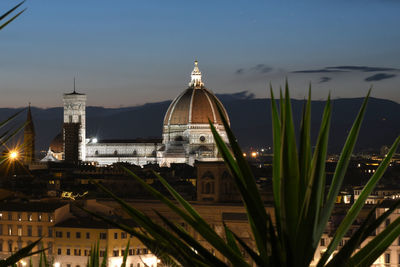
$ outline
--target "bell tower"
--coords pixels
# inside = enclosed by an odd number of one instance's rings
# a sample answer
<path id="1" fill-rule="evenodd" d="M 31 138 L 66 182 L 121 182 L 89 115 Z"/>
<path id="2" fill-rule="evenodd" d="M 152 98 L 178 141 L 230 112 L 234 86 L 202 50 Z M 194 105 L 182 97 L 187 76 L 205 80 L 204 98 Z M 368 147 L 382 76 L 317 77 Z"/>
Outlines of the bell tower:
<path id="1" fill-rule="evenodd" d="M 30 163 L 34 162 L 35 158 L 35 131 L 33 122 L 32 117 L 30 103 L 29 105 L 27 115 L 26 123 L 24 129 L 24 135 L 23 148 L 24 154 L 23 161 L 25 165 L 29 165 Z"/>
<path id="2" fill-rule="evenodd" d="M 64 116 L 63 125 L 63 132 L 64 154 L 64 160 L 69 162 L 76 163 L 79 161 L 85 161 L 86 151 L 85 147 L 86 131 L 86 95 L 81 93 L 76 92 L 75 79 L 74 80 L 74 89 L 72 93 L 67 93 L 63 95 Z"/>

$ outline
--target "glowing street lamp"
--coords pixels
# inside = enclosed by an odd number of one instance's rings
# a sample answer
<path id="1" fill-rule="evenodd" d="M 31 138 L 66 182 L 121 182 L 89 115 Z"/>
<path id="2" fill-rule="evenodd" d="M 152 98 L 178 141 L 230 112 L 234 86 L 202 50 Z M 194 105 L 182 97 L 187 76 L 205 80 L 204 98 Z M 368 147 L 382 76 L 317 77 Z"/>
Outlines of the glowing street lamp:
<path id="1" fill-rule="evenodd" d="M 252 151 L 251 156 L 255 158 L 256 156 L 257 158 L 257 152 L 253 152 Z"/>
<path id="2" fill-rule="evenodd" d="M 19 156 L 19 153 L 16 151 L 10 151 L 9 154 L 9 159 L 12 160 L 17 160 Z"/>

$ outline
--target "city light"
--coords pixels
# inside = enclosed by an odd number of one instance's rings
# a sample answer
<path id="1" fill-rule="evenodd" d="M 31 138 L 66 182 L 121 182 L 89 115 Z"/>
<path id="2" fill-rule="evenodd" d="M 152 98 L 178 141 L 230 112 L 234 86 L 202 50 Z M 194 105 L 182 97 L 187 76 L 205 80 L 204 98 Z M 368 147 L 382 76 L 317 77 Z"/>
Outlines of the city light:
<path id="1" fill-rule="evenodd" d="M 54 267 L 60 267 L 60 263 L 59 262 L 55 262 L 54 265 Z"/>
<path id="2" fill-rule="evenodd" d="M 248 155 L 245 153 L 243 153 L 243 156 L 246 157 Z"/>
<path id="3" fill-rule="evenodd" d="M 253 157 L 257 157 L 257 152 L 251 152 L 251 156 Z"/>
<path id="4" fill-rule="evenodd" d="M 9 157 L 11 160 L 15 160 L 18 159 L 19 155 L 18 151 L 12 150 L 14 151 L 10 151 L 9 153 Z"/>

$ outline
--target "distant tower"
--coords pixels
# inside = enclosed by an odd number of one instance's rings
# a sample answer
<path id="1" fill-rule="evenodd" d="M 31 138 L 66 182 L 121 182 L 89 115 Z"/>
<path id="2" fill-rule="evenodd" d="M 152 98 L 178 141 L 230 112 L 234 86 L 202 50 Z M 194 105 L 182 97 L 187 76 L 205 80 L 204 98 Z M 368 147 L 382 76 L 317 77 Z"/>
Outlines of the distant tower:
<path id="1" fill-rule="evenodd" d="M 26 124 L 24 128 L 24 137 L 23 146 L 24 156 L 23 160 L 24 164 L 28 165 L 34 161 L 35 159 L 35 133 L 34 126 L 32 118 L 31 109 L 29 104 L 27 115 Z"/>
<path id="2" fill-rule="evenodd" d="M 86 131 L 85 115 L 86 109 L 86 94 L 76 93 L 75 80 L 74 78 L 74 89 L 72 93 L 63 94 L 64 114 L 63 134 L 64 146 L 64 160 L 75 163 L 85 160 L 86 151 L 85 147 Z"/>

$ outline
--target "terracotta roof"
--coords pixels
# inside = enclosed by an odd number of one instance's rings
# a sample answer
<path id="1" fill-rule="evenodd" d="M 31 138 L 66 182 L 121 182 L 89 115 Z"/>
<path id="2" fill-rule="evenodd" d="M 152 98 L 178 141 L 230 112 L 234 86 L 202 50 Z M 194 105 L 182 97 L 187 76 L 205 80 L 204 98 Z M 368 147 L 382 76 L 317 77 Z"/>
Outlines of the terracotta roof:
<path id="1" fill-rule="evenodd" d="M 208 124 L 208 118 L 215 124 L 222 124 L 221 118 L 218 112 L 217 105 L 222 107 L 225 117 L 230 121 L 222 104 L 213 93 L 204 87 L 199 88 L 189 87 L 172 102 L 168 109 L 164 119 L 164 125 L 185 125 L 190 123 L 193 124 Z"/>

